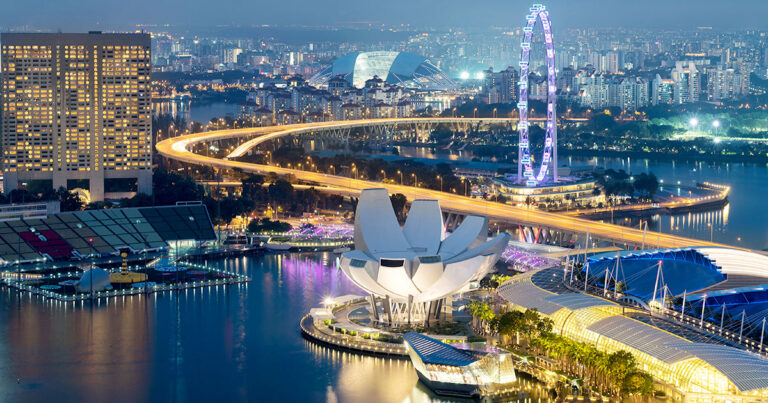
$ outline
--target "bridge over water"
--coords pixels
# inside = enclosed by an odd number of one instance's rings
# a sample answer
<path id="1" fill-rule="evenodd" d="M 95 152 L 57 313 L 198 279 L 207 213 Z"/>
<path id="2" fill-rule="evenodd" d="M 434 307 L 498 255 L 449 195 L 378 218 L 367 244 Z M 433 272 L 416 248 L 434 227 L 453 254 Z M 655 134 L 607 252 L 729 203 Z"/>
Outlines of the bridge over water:
<path id="1" fill-rule="evenodd" d="M 385 187 L 392 193 L 403 193 L 409 200 L 422 199 L 438 199 L 444 211 L 460 215 L 475 214 L 487 215 L 490 219 L 552 232 L 557 231 L 581 236 L 588 233 L 594 239 L 632 247 L 649 246 L 667 248 L 698 246 L 727 246 L 716 243 L 673 235 L 593 221 L 567 215 L 508 205 L 434 190 L 403 185 L 389 184 L 315 172 L 237 161 L 229 159 L 244 155 L 250 150 L 265 142 L 289 136 L 322 132 L 337 132 L 356 129 L 375 131 L 386 128 L 410 126 L 417 131 L 427 131 L 439 124 L 458 125 L 503 124 L 515 124 L 517 119 L 499 118 L 406 118 L 402 119 L 377 119 L 297 124 L 293 125 L 223 130 L 189 134 L 161 141 L 156 147 L 159 153 L 168 158 L 188 163 L 260 174 L 274 173 L 278 175 L 292 175 L 302 181 L 319 184 L 327 188 L 321 190 L 343 195 L 358 195 L 363 188 Z M 191 149 L 197 144 L 234 139 L 240 144 L 229 153 L 228 158 L 217 158 L 193 153 Z"/>

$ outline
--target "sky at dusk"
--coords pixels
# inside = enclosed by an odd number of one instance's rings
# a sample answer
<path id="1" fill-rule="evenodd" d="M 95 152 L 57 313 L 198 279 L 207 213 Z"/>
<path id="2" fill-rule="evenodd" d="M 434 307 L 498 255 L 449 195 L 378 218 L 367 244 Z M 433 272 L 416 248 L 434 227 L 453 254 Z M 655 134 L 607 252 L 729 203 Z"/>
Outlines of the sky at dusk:
<path id="1" fill-rule="evenodd" d="M 253 25 L 266 24 L 330 25 L 364 21 L 388 24 L 412 24 L 418 26 L 452 27 L 515 26 L 521 25 L 525 14 L 532 1 L 510 0 L 440 0 L 436 1 L 410 0 L 373 1 L 369 0 L 298 0 L 278 1 L 256 0 L 120 0 L 7 0 L 0 3 L 0 27 L 5 30 L 27 26 L 34 29 L 72 31 L 123 29 L 136 24 L 166 24 L 193 26 L 209 26 L 225 24 Z M 711 26 L 722 29 L 768 28 L 768 0 L 552 0 L 543 2 L 550 9 L 554 24 L 563 27 L 649 27 L 653 28 Z"/>

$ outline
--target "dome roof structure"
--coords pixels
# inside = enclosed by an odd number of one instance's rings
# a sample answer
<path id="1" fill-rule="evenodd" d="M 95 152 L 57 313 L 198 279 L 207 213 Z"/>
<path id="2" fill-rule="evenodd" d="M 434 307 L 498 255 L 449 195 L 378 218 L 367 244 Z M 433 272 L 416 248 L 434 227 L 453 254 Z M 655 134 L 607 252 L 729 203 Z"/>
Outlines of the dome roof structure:
<path id="1" fill-rule="evenodd" d="M 110 276 L 108 272 L 101 268 L 95 267 L 84 272 L 79 281 L 75 285 L 76 292 L 91 292 L 89 291 L 97 292 L 104 291 L 110 284 Z"/>
<path id="2" fill-rule="evenodd" d="M 357 88 L 362 88 L 367 81 L 377 76 L 389 84 L 394 84 L 409 88 L 428 90 L 445 90 L 455 88 L 455 83 L 442 71 L 426 58 L 411 53 L 390 51 L 375 51 L 371 52 L 353 52 L 338 59 L 329 67 L 321 71 L 310 79 L 309 84 L 316 87 L 326 86 L 329 80 L 337 76 L 344 78 L 349 84 Z"/>
<path id="3" fill-rule="evenodd" d="M 479 280 L 490 272 L 511 238 L 507 232 L 488 240 L 488 217 L 469 215 L 454 232 L 446 236 L 441 209 L 437 200 L 417 200 L 413 202 L 404 226 L 399 226 L 386 189 L 367 189 L 362 192 L 357 208 L 355 220 L 355 250 L 343 253 L 340 264 L 342 271 L 356 284 L 374 296 L 401 303 L 426 303 L 444 298 L 467 289 L 471 281 Z"/>

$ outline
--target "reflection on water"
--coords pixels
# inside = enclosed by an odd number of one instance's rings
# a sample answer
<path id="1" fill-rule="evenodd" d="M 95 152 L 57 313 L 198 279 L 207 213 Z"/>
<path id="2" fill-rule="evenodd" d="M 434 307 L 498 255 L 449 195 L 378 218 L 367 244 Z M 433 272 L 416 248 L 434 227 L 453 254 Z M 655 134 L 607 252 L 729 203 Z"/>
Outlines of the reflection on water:
<path id="1" fill-rule="evenodd" d="M 418 377 L 409 360 L 367 356 L 336 350 L 307 341 L 305 346 L 320 360 L 330 362 L 339 368 L 339 380 L 335 386 L 329 386 L 326 390 L 326 401 L 330 402 L 343 401 L 370 401 L 376 397 L 382 397 L 385 401 L 392 397 L 392 401 L 419 403 L 425 402 L 468 402 L 473 400 L 452 398 L 436 395 L 422 383 L 418 381 Z M 517 399 L 505 399 L 505 401 L 529 401 L 533 399 L 540 401 L 548 401 L 547 393 L 541 384 L 522 374 L 519 383 L 522 389 Z M 372 378 L 378 381 L 371 382 Z"/>
<path id="2" fill-rule="evenodd" d="M 321 253 L 252 256 L 207 262 L 212 265 L 248 274 L 253 280 L 250 284 L 185 290 L 180 292 L 132 296 L 94 303 L 66 303 L 47 301 L 8 289 L 0 289 L 0 371 L 0 401 L 98 402 L 107 400 L 164 402 L 205 401 L 249 401 L 416 402 L 439 401 L 417 381 L 416 374 L 408 361 L 364 356 L 334 350 L 305 341 L 299 334 L 299 319 L 326 296 L 363 293 L 335 267 L 335 254 Z M 538 388 L 530 387 L 532 396 L 539 392 Z"/>
<path id="3" fill-rule="evenodd" d="M 464 160 L 471 161 L 474 156 L 472 152 L 465 150 L 458 150 L 454 148 L 450 149 L 402 146 L 397 147 L 400 156 L 410 158 L 446 159 L 451 161 Z"/>
<path id="4" fill-rule="evenodd" d="M 679 184 L 691 186 L 699 182 L 709 182 L 731 186 L 728 205 L 720 209 L 676 215 L 663 215 L 650 218 L 648 226 L 650 230 L 659 230 L 665 233 L 672 233 L 704 240 L 712 239 L 717 242 L 758 249 L 768 248 L 768 231 L 763 230 L 768 224 L 768 209 L 766 209 L 760 192 L 768 187 L 768 166 L 759 164 L 743 163 L 719 163 L 691 161 L 657 160 L 622 158 L 579 158 L 573 157 L 567 159 L 568 163 L 575 165 L 583 165 L 590 164 L 613 169 L 623 169 L 629 173 L 653 172 L 666 184 Z M 631 219 L 623 222 L 616 218 L 617 223 L 626 224 L 639 227 L 639 219 Z"/>
<path id="5" fill-rule="evenodd" d="M 326 389 L 327 401 L 332 402 L 342 399 L 352 401 L 366 401 L 372 396 L 406 397 L 411 395 L 418 382 L 418 378 L 409 361 L 400 359 L 375 357 L 367 356 L 336 350 L 307 341 L 305 341 L 306 348 L 313 353 L 317 361 L 326 362 L 338 370 L 338 380 L 335 385 L 329 385 Z"/>
<path id="6" fill-rule="evenodd" d="M 187 123 L 194 121 L 204 124 L 215 118 L 235 117 L 241 113 L 241 106 L 235 103 L 221 102 L 213 102 L 200 104 L 187 100 L 180 100 L 153 102 L 153 113 L 156 115 L 165 114 L 169 114 L 174 117 L 178 116 L 182 116 Z"/>
<path id="7" fill-rule="evenodd" d="M 713 234 L 716 232 L 720 232 L 727 227 L 730 205 L 726 205 L 723 209 L 703 212 L 691 213 L 680 215 L 674 215 L 669 217 L 669 231 L 688 231 L 696 233 L 709 231 Z"/>

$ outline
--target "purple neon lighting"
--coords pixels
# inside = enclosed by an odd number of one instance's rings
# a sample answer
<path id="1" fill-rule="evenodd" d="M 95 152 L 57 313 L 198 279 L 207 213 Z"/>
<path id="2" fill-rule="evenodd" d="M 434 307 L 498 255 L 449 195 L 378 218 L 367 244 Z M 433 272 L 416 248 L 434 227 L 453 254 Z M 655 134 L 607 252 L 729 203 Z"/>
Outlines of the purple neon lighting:
<path id="1" fill-rule="evenodd" d="M 555 259 L 539 256 L 535 252 L 519 247 L 512 245 L 508 245 L 502 253 L 501 258 L 504 262 L 512 266 L 514 270 L 525 272 L 536 269 L 553 267 L 557 265 L 559 261 Z"/>
<path id="2" fill-rule="evenodd" d="M 545 179 L 554 151 L 557 130 L 556 125 L 556 78 L 554 50 L 550 21 L 544 5 L 536 4 L 530 8 L 531 14 L 526 16 L 527 26 L 523 28 L 524 38 L 521 44 L 521 50 L 519 96 L 518 108 L 519 112 L 519 162 L 518 179 L 525 178 L 527 186 L 535 186 Z M 542 155 L 541 165 L 538 174 L 534 175 L 530 152 L 529 137 L 528 104 L 528 81 L 531 41 L 537 20 L 541 21 L 545 39 L 548 83 L 547 100 L 547 117 L 545 145 Z"/>

